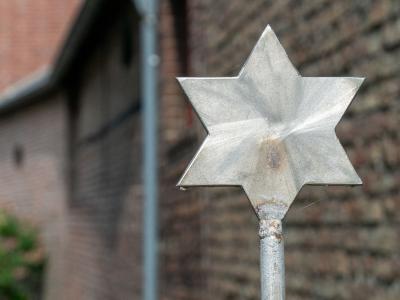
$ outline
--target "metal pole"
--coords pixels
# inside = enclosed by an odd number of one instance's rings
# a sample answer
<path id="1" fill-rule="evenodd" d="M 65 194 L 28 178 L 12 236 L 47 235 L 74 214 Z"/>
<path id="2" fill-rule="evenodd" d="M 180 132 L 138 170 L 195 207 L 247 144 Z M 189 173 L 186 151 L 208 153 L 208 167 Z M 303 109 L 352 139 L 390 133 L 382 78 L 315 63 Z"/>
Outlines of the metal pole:
<path id="1" fill-rule="evenodd" d="M 157 146 L 158 118 L 157 113 L 158 81 L 157 72 L 159 57 L 157 54 L 157 21 L 158 5 L 157 0 L 143 0 L 137 2 L 138 6 L 142 8 L 141 33 L 141 50 L 142 70 L 141 87 L 143 110 L 143 153 L 144 157 L 143 170 L 144 194 L 143 235 L 144 234 L 143 250 L 144 260 L 143 271 L 144 275 L 143 284 L 143 300 L 156 300 L 158 296 L 158 224 L 157 220 L 158 216 L 158 199 L 157 152 Z"/>
<path id="2" fill-rule="evenodd" d="M 284 254 L 284 244 L 282 230 L 282 224 L 281 220 L 265 220 L 261 219 L 259 224 L 260 250 L 260 260 L 261 282 L 261 300 L 285 300 L 285 277 Z"/>

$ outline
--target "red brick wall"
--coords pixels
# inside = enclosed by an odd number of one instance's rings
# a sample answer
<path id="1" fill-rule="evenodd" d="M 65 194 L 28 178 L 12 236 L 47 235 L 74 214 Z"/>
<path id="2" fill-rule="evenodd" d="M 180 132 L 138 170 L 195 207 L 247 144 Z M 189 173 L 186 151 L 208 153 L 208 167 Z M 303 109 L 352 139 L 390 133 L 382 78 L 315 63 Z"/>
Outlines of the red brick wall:
<path id="1" fill-rule="evenodd" d="M 56 299 L 140 299 L 142 283 L 142 178 L 141 174 L 142 146 L 138 77 L 138 35 L 132 5 L 127 1 L 120 1 L 121 5 L 108 5 L 90 37 L 89 55 L 84 58 L 80 68 L 75 71 L 76 76 L 75 81 L 68 86 L 70 101 L 75 103 L 71 112 L 71 132 L 70 189 L 68 223 L 69 241 L 64 259 L 67 264 L 64 293 Z"/>
<path id="2" fill-rule="evenodd" d="M 51 63 L 59 47 L 81 1 L 79 0 L 20 0 L 16 1 L 0 1 L 0 91 L 18 80 L 22 79 L 31 73 Z"/>
<path id="3" fill-rule="evenodd" d="M 189 57 L 187 46 L 188 39 L 187 30 L 188 30 L 186 1 L 162 1 L 160 15 L 160 53 L 161 57 L 160 74 L 160 178 L 160 206 L 159 210 L 160 222 L 160 299 L 198 299 L 202 290 L 204 278 L 201 263 L 201 217 L 202 203 L 195 193 L 188 191 L 183 193 L 176 188 L 177 181 L 184 169 L 185 165 L 195 149 L 198 139 L 191 109 L 181 92 L 175 76 L 187 76 Z"/>
<path id="4" fill-rule="evenodd" d="M 43 99 L 40 104 L 28 107 L 21 111 L 0 117 L 0 206 L 23 219 L 30 221 L 39 228 L 49 257 L 46 276 L 50 280 L 46 281 L 45 293 L 46 299 L 56 299 L 62 288 L 64 267 L 60 258 L 64 255 L 66 210 L 65 159 L 67 129 L 66 124 L 66 114 L 64 97 L 60 94 L 50 96 L 48 100 Z"/>
<path id="5" fill-rule="evenodd" d="M 265 26 L 269 23 L 277 34 L 293 62 L 304 76 L 367 76 L 366 81 L 338 128 L 337 133 L 364 183 L 364 187 L 304 187 L 285 220 L 286 241 L 287 299 L 377 299 L 394 300 L 400 297 L 399 272 L 400 227 L 398 211 L 400 207 L 400 173 L 399 101 L 400 51 L 399 28 L 400 6 L 399 1 L 238 1 L 195 0 L 190 3 L 190 76 L 225 76 L 236 75 Z M 170 253 L 184 253 L 194 235 L 200 234 L 201 239 L 194 244 L 200 245 L 199 262 L 205 282 L 201 284 L 202 294 L 182 279 L 196 272 L 185 260 L 177 260 L 171 267 L 173 278 L 177 278 L 174 286 L 185 292 L 165 299 L 259 299 L 259 285 L 257 221 L 243 193 L 238 189 L 206 189 L 197 197 L 193 194 L 171 192 L 164 196 L 175 214 L 168 215 L 173 226 L 164 224 L 162 230 L 169 231 Z M 164 167 L 171 173 L 169 184 L 173 184 L 180 174 L 181 168 L 194 154 L 194 149 L 187 148 L 172 148 L 175 159 Z M 190 227 L 194 218 L 202 223 L 195 230 Z M 197 212 L 193 215 L 194 207 L 202 207 Z"/>

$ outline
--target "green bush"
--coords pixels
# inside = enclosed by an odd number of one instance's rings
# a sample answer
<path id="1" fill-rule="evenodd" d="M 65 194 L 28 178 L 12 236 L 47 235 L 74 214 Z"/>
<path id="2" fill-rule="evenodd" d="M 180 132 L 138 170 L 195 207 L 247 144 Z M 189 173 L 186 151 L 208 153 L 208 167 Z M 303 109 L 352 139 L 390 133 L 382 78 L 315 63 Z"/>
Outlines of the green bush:
<path id="1" fill-rule="evenodd" d="M 20 221 L 15 217 L 0 210 L 0 300 L 12 300 L 39 299 L 42 283 L 45 261 L 43 250 L 39 242 L 37 231 L 30 226 Z"/>

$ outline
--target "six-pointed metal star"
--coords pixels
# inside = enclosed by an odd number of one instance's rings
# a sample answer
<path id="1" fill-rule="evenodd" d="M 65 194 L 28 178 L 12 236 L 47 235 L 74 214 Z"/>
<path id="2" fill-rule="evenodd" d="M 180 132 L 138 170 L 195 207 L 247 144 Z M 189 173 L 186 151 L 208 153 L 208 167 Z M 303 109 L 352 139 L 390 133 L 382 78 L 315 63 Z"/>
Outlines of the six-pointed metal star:
<path id="1" fill-rule="evenodd" d="M 268 26 L 263 33 L 237 77 L 193 78 L 178 78 L 180 83 L 208 132 L 207 137 L 181 178 L 177 186 L 224 186 L 235 185 L 242 186 L 260 219 L 282 219 L 302 186 L 306 184 L 335 184 L 356 185 L 361 183 L 335 133 L 335 128 L 362 82 L 364 78 L 342 77 L 302 77 L 293 66 L 272 29 Z"/>
<path id="2" fill-rule="evenodd" d="M 282 219 L 302 186 L 306 184 L 362 184 L 360 179 L 353 168 L 335 134 L 335 128 L 362 82 L 363 78 L 301 77 L 291 63 L 274 33 L 268 25 L 257 43 L 245 65 L 237 77 L 203 78 L 179 78 L 179 81 L 203 123 L 208 131 L 208 136 L 178 183 L 179 186 L 239 185 L 243 187 L 260 220 L 259 236 L 260 236 L 261 300 L 285 300 L 284 265 L 284 253 L 282 229 Z"/>

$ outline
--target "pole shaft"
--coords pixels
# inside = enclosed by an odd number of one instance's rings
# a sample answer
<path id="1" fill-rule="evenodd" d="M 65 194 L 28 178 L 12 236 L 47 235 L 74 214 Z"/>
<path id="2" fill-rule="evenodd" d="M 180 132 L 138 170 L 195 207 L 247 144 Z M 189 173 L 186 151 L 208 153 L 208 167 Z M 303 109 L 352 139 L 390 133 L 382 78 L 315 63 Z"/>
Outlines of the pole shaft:
<path id="1" fill-rule="evenodd" d="M 143 224 L 144 236 L 143 247 L 143 254 L 144 258 L 143 267 L 143 300 L 158 300 L 158 196 L 157 149 L 158 115 L 157 117 L 158 81 L 157 73 L 158 67 L 157 40 L 158 0 L 142 0 L 140 5 L 142 9 L 141 30 L 141 45 L 142 49 L 141 58 L 142 59 L 141 82 L 143 110 L 143 157 L 144 155 L 143 168 L 144 201 Z"/>
<path id="2" fill-rule="evenodd" d="M 285 300 L 285 277 L 284 254 L 284 246 L 281 220 L 260 220 L 260 227 L 259 231 L 260 241 L 260 260 L 261 282 L 261 300 Z"/>

